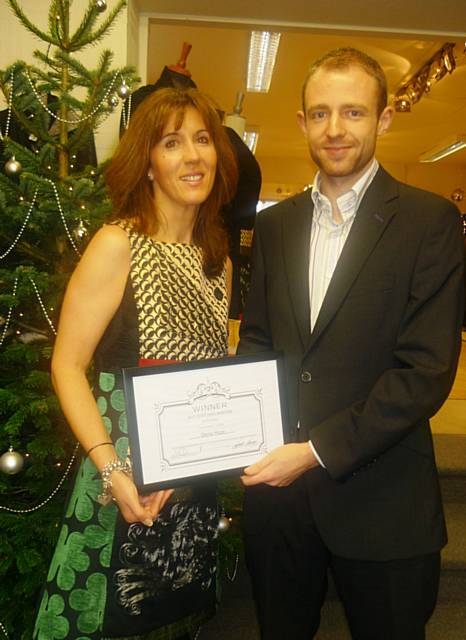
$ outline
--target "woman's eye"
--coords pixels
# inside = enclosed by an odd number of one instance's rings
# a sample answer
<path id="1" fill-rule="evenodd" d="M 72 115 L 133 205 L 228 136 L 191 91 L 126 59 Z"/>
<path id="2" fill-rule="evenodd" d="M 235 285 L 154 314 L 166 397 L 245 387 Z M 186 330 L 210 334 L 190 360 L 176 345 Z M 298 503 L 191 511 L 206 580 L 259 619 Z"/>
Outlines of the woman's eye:
<path id="1" fill-rule="evenodd" d="M 170 148 L 174 148 L 177 144 L 177 140 L 175 139 L 169 139 L 165 141 L 165 148 L 170 149 Z"/>
<path id="2" fill-rule="evenodd" d="M 204 135 L 199 136 L 198 139 L 197 139 L 199 143 L 204 144 L 208 144 L 210 143 L 210 139 L 208 135 Z"/>

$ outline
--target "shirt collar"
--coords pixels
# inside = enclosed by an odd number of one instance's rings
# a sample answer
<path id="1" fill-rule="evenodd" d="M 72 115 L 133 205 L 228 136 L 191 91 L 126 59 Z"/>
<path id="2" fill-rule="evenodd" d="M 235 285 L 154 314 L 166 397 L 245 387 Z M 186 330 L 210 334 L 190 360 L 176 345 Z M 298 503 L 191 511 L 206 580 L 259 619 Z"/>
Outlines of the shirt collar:
<path id="1" fill-rule="evenodd" d="M 337 203 L 344 221 L 354 217 L 361 201 L 367 189 L 370 185 L 378 170 L 379 166 L 378 161 L 374 158 L 372 162 L 366 171 L 355 183 L 349 190 L 337 198 Z M 320 172 L 316 173 L 312 187 L 311 195 L 315 209 L 315 213 L 319 219 L 323 215 L 331 217 L 331 209 L 329 200 L 320 190 L 321 179 Z"/>

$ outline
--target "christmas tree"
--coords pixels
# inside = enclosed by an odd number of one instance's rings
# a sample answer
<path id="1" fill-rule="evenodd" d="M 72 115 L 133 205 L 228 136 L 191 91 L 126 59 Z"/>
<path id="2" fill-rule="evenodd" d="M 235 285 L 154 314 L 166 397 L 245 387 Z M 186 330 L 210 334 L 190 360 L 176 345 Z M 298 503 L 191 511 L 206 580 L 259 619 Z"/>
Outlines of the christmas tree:
<path id="1" fill-rule="evenodd" d="M 48 30 L 43 30 L 31 22 L 16 0 L 7 1 L 22 25 L 41 41 L 44 49 L 33 52 L 37 65 L 16 61 L 0 72 L 0 86 L 8 108 L 2 112 L 0 145 L 2 153 L 0 179 L 0 635 L 17 639 L 31 638 L 35 605 L 40 588 L 44 581 L 57 535 L 65 494 L 77 449 L 62 416 L 50 383 L 49 368 L 59 308 L 65 285 L 90 235 L 110 210 L 102 176 L 103 166 L 96 166 L 93 134 L 101 122 L 126 98 L 136 77 L 130 67 L 112 69 L 112 53 L 106 50 L 101 53 L 94 70 L 79 62 L 79 53 L 103 39 L 125 6 L 125 0 L 116 1 L 108 10 L 106 0 L 90 0 L 81 17 L 72 15 L 78 27 L 70 29 L 71 0 L 51 0 L 48 13 Z"/>

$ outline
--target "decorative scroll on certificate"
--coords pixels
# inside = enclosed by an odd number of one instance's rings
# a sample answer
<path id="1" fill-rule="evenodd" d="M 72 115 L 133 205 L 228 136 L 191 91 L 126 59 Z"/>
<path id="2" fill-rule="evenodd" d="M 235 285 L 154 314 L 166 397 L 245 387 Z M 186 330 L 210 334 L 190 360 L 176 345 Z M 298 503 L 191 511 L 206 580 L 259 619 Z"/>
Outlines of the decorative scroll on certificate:
<path id="1" fill-rule="evenodd" d="M 127 369 L 123 370 L 130 444 L 135 482 L 140 488 L 149 489 L 187 484 L 194 477 L 238 471 L 260 459 L 265 454 L 283 443 L 283 429 L 279 382 L 281 362 L 276 354 L 267 353 L 253 356 L 239 356 L 225 359 Z"/>

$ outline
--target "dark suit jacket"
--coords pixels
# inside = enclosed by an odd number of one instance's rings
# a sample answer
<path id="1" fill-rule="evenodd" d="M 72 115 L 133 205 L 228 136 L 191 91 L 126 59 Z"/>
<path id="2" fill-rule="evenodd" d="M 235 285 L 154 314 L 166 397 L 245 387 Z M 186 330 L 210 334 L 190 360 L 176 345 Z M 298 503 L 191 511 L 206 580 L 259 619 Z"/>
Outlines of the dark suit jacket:
<path id="1" fill-rule="evenodd" d="M 326 467 L 310 470 L 305 476 L 312 512 L 324 541 L 332 552 L 343 557 L 378 560 L 408 557 L 435 551 L 447 542 L 430 430 L 428 421 L 445 400 L 453 382 L 459 353 L 463 307 L 463 249 L 458 210 L 445 199 L 397 182 L 380 168 L 362 201 L 333 276 L 314 329 L 310 334 L 308 271 L 310 232 L 313 206 L 309 191 L 299 194 L 258 215 L 255 230 L 251 290 L 242 325 L 239 354 L 271 349 L 284 352 L 288 417 L 285 436 L 289 442 L 311 439 Z M 262 485 L 245 493 L 245 530 L 264 534 L 273 521 L 275 489 Z"/>

